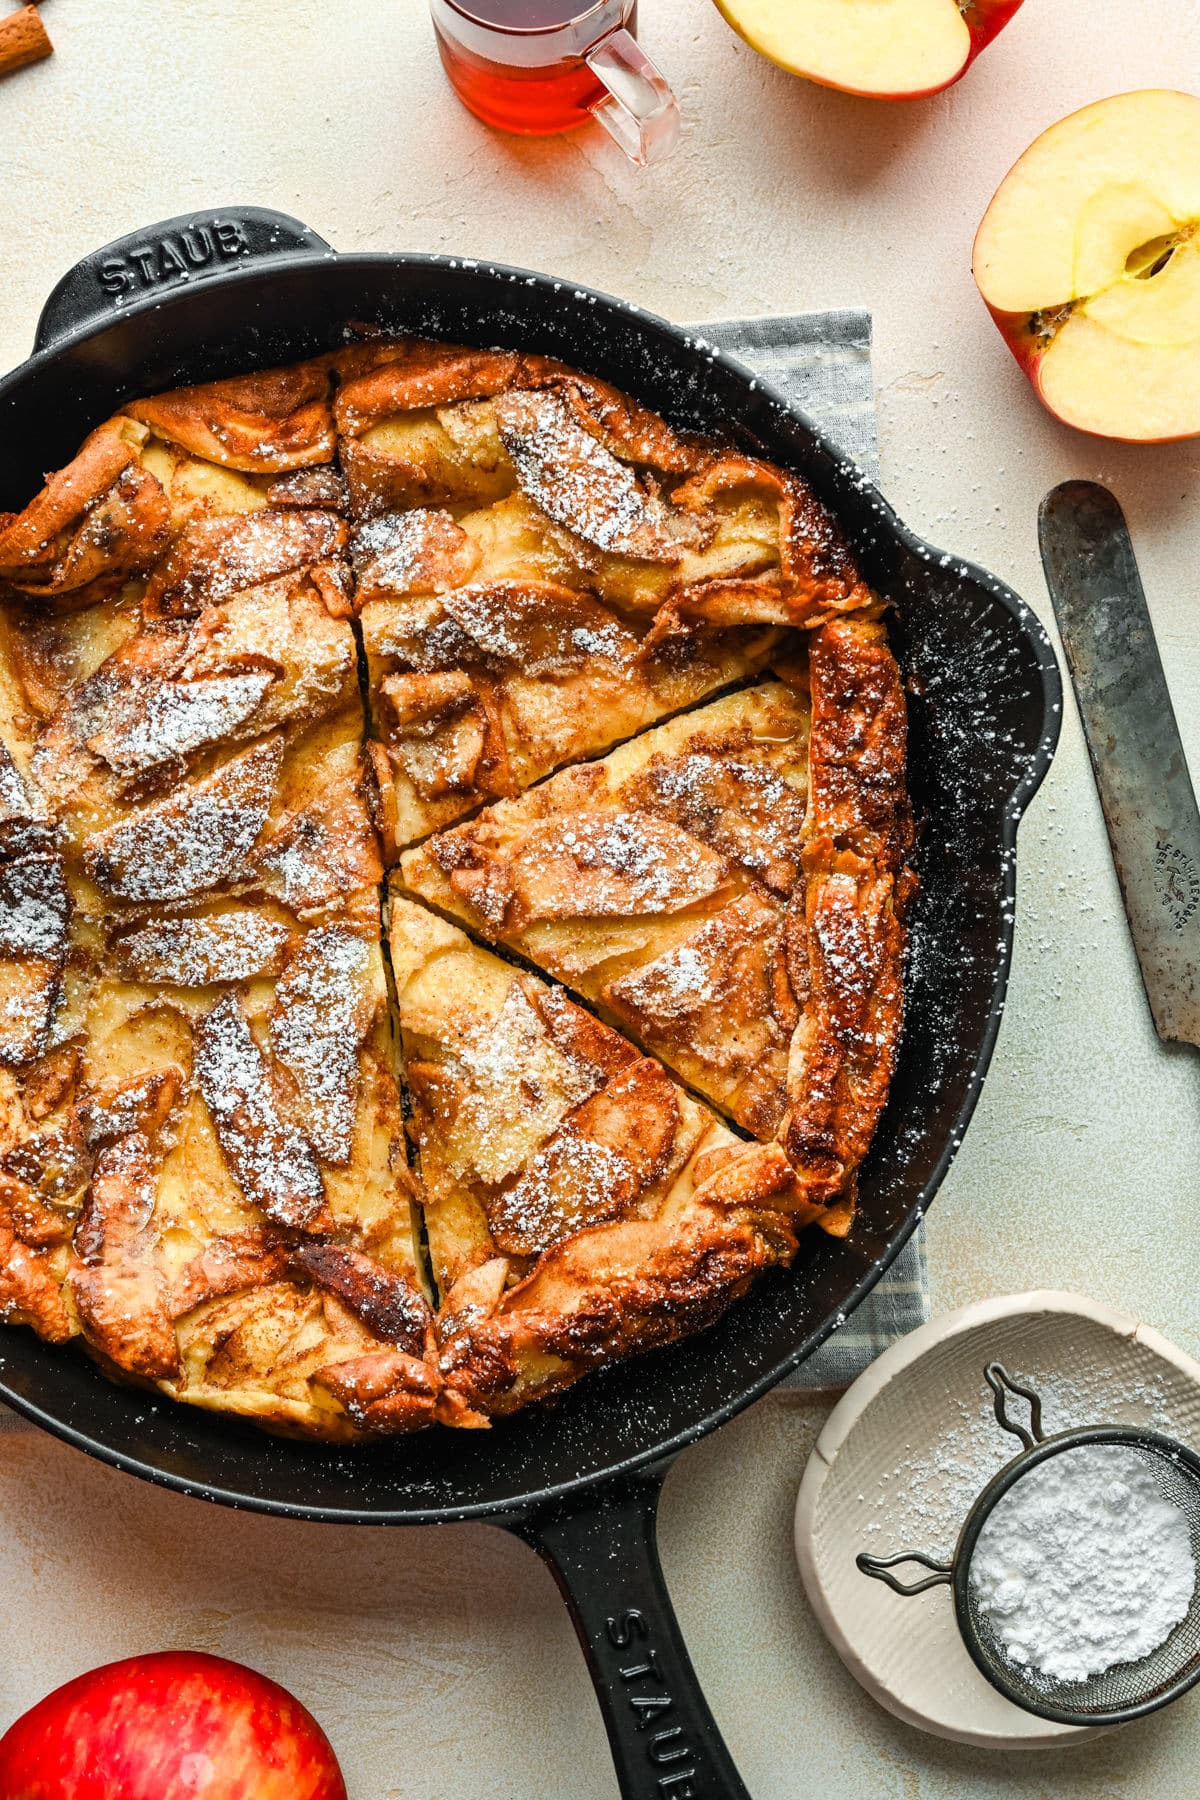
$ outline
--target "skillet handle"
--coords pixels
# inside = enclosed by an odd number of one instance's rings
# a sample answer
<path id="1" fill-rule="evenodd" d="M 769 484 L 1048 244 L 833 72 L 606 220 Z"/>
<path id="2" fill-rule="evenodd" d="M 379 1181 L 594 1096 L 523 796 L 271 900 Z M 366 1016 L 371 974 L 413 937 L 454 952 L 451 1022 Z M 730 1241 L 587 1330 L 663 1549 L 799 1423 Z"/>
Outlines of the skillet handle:
<path id="1" fill-rule="evenodd" d="M 751 1800 L 705 1701 L 678 1627 L 663 1577 L 656 1546 L 656 1513 L 665 1467 L 595 1488 L 509 1525 L 546 1560 L 567 1602 L 589 1666 L 606 1727 L 623 1800 Z"/>
<path id="2" fill-rule="evenodd" d="M 102 324 L 113 312 L 133 300 L 281 254 L 333 255 L 330 246 L 311 229 L 289 215 L 253 206 L 207 209 L 163 221 L 117 239 L 81 260 L 57 283 L 40 314 L 34 352 L 46 350 L 63 337 L 89 325 Z"/>

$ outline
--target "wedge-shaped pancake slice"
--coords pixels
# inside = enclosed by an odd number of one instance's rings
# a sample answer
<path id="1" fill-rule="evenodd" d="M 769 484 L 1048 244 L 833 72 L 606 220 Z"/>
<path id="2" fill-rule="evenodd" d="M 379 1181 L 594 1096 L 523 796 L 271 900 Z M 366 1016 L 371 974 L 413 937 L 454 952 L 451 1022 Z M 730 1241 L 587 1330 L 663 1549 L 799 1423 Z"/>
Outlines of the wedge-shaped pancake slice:
<path id="1" fill-rule="evenodd" d="M 438 1414 L 450 1424 L 476 1424 L 562 1386 L 595 1364 L 676 1337 L 717 1316 L 761 1268 L 791 1259 L 798 1228 L 816 1214 L 796 1193 L 790 1167 L 778 1146 L 746 1145 L 632 1045 L 549 985 L 504 963 L 451 926 L 393 893 L 390 942 L 430 1253 L 441 1299 L 438 1322 L 445 1384 Z"/>
<path id="2" fill-rule="evenodd" d="M 872 1136 L 894 1067 L 902 1017 L 904 918 L 914 880 L 906 864 L 913 834 L 904 786 L 905 712 L 900 675 L 880 624 L 845 619 L 811 634 L 807 661 L 812 711 L 802 689 L 770 683 L 725 698 L 632 741 L 599 763 L 572 769 L 408 853 L 401 876 L 413 892 L 529 958 L 591 1001 L 759 1138 L 778 1135 L 809 1198 L 829 1208 L 822 1221 L 832 1231 L 847 1229 L 857 1168 Z"/>
<path id="3" fill-rule="evenodd" d="M 411 1428 L 431 1420 L 437 1375 L 425 1362 L 431 1332 L 394 1075 L 376 893 L 367 890 L 335 918 L 310 925 L 271 902 L 217 902 L 166 918 L 152 911 L 111 928 L 92 989 L 73 1108 L 89 1172 L 66 1282 L 68 1303 L 93 1352 L 127 1377 L 154 1382 L 173 1397 L 248 1415 L 274 1427 L 332 1438 Z"/>
<path id="4" fill-rule="evenodd" d="M 522 954 L 593 1002 L 756 1136 L 771 1137 L 786 1112 L 788 1053 L 798 1005 L 788 983 L 785 943 L 789 904 L 800 877 L 808 778 L 808 698 L 776 681 L 726 696 L 636 738 L 602 760 L 563 771 L 518 799 L 505 801 L 404 855 L 402 879 L 413 892 Z"/>

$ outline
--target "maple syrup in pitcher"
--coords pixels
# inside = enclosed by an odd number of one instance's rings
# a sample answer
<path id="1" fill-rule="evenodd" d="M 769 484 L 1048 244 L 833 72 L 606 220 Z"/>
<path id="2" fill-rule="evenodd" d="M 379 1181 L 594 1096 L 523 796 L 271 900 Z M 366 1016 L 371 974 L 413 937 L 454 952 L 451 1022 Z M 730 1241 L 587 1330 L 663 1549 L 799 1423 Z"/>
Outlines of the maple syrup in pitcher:
<path id="1" fill-rule="evenodd" d="M 664 79 L 635 41 L 637 0 L 497 0 L 429 0 L 442 63 L 459 97 L 482 120 L 507 131 L 541 136 L 570 130 L 592 118 L 603 124 L 631 159 L 641 164 L 666 153 L 677 135 L 678 115 L 674 98 Z"/>

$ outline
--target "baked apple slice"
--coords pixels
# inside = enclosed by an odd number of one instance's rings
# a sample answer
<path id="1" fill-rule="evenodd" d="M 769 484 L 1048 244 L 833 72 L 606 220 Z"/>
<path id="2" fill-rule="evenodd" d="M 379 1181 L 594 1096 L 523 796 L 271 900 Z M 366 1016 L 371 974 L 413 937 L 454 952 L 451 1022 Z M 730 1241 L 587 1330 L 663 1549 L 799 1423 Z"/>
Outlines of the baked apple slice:
<path id="1" fill-rule="evenodd" d="M 148 902 L 187 898 L 240 877 L 265 823 L 277 783 L 283 754 L 282 738 L 269 736 L 198 781 L 184 784 L 168 798 L 88 837 L 83 848 L 87 872 L 105 894 L 121 900 Z"/>
<path id="2" fill-rule="evenodd" d="M 1044 405 L 1064 422 L 1097 435 L 1131 441 L 1168 441 L 1200 433 L 1200 98 L 1167 90 L 1141 90 L 1098 101 L 1052 126 L 1022 156 L 999 187 L 978 230 L 973 261 L 975 280 L 996 324 Z"/>

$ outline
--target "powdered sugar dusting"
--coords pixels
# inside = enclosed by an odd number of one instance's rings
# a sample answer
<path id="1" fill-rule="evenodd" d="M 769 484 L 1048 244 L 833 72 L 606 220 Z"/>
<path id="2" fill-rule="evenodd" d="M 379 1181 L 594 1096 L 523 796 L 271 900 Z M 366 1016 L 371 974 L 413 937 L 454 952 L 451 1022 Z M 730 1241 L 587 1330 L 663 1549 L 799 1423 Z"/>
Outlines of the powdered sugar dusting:
<path id="1" fill-rule="evenodd" d="M 118 969 L 127 980 L 197 987 L 215 983 L 236 982 L 276 972 L 289 938 L 288 927 L 246 908 L 208 917 L 161 920 L 119 937 L 114 946 Z"/>
<path id="2" fill-rule="evenodd" d="M 688 521 L 670 519 L 661 501 L 646 492 L 633 469 L 626 466 L 588 432 L 561 393 L 548 391 L 507 394 L 497 405 L 498 427 L 524 493 L 548 518 L 606 552 L 678 562 L 686 539 L 696 536 Z"/>
<path id="3" fill-rule="evenodd" d="M 65 953 L 70 906 L 62 858 L 57 855 L 22 857 L 7 864 L 0 863 L 0 954 L 15 958 L 26 956 L 58 960 Z"/>
<path id="4" fill-rule="evenodd" d="M 612 817 L 592 816 L 558 826 L 555 834 L 564 854 L 596 879 L 589 886 L 584 904 L 588 912 L 664 911 L 713 892 L 723 879 L 723 865 L 705 847 L 645 814 L 629 813 Z M 606 884 L 606 874 L 615 878 Z"/>
<path id="5" fill-rule="evenodd" d="M 147 617 L 186 614 L 227 599 L 242 590 L 311 564 L 338 559 L 346 540 L 346 527 L 334 513 L 321 510 L 267 508 L 244 514 L 197 519 L 187 526 L 148 583 L 145 599 Z"/>
<path id="6" fill-rule="evenodd" d="M 384 512 L 358 526 L 351 540 L 351 554 L 361 584 L 372 589 L 383 589 L 402 594 L 411 591 L 438 591 L 458 579 L 476 554 L 468 538 L 449 513 L 427 509 Z"/>
<path id="7" fill-rule="evenodd" d="M 453 1058 L 467 1085 L 460 1115 L 463 1125 L 463 1170 L 469 1166 L 485 1182 L 498 1183 L 514 1175 L 573 1107 L 595 1090 L 599 1076 L 558 1052 L 518 980 L 513 979 L 498 1013 L 491 1017 L 467 1016 L 458 1022 L 453 1041 Z"/>
<path id="8" fill-rule="evenodd" d="M 0 739 L 0 821 L 37 817 L 40 811 L 36 798 L 21 773 L 4 743 Z"/>
<path id="9" fill-rule="evenodd" d="M 135 773 L 191 754 L 203 747 L 220 742 L 255 711 L 275 678 L 275 671 L 256 669 L 246 673 L 222 673 L 191 679 L 127 684 L 122 690 L 122 705 L 116 717 L 110 717 L 102 731 L 89 740 L 89 747 L 120 774 Z"/>
<path id="10" fill-rule="evenodd" d="M 765 760 L 751 760 L 752 750 L 718 755 L 706 750 L 695 750 L 671 759 L 657 757 L 631 788 L 638 802 L 673 819 L 774 886 L 789 890 L 798 871 L 806 804 L 802 770 L 796 775 L 794 786 Z"/>
<path id="11" fill-rule="evenodd" d="M 324 1204 L 324 1183 L 309 1141 L 280 1115 L 272 1090 L 267 1065 L 235 997 L 229 994 L 208 1013 L 197 1028 L 194 1073 L 202 1095 L 215 1124 L 219 1142 L 234 1175 L 252 1203 L 278 1224 L 298 1227 L 310 1224 Z"/>
<path id="12" fill-rule="evenodd" d="M 278 1059 L 296 1077 L 302 1114 L 310 1141 L 325 1161 L 339 1166 L 350 1160 L 359 1085 L 358 1050 L 375 1010 L 368 984 L 370 952 L 362 938 L 342 925 L 312 930 L 289 962 L 278 984 L 270 1025 L 271 1044 Z"/>
<path id="13" fill-rule="evenodd" d="M 535 1254 L 552 1246 L 571 1232 L 612 1217 L 635 1184 L 633 1167 L 619 1147 L 598 1141 L 574 1129 L 569 1117 L 547 1142 L 539 1148 L 514 1185 L 488 1213 L 499 1246 L 519 1254 Z"/>
<path id="14" fill-rule="evenodd" d="M 539 678 L 566 675 L 579 668 L 589 655 L 619 664 L 629 663 L 637 650 L 637 640 L 603 612 L 600 606 L 586 597 L 539 582 L 502 581 L 467 587 L 446 595 L 443 603 L 470 644 L 476 658 L 501 667 L 517 668 L 524 677 Z"/>
<path id="15" fill-rule="evenodd" d="M 142 811 L 85 841 L 85 858 L 96 883 L 118 898 L 140 901 L 181 899 L 201 893 L 238 876 L 266 821 L 282 761 L 283 739 L 273 738 L 260 743 L 200 781 L 185 786 L 169 800 Z"/>
<path id="16" fill-rule="evenodd" d="M 710 963 L 692 943 L 686 943 L 660 957 L 655 962 L 625 978 L 620 985 L 622 997 L 652 1018 L 671 1021 L 687 1018 L 717 998 Z"/>

